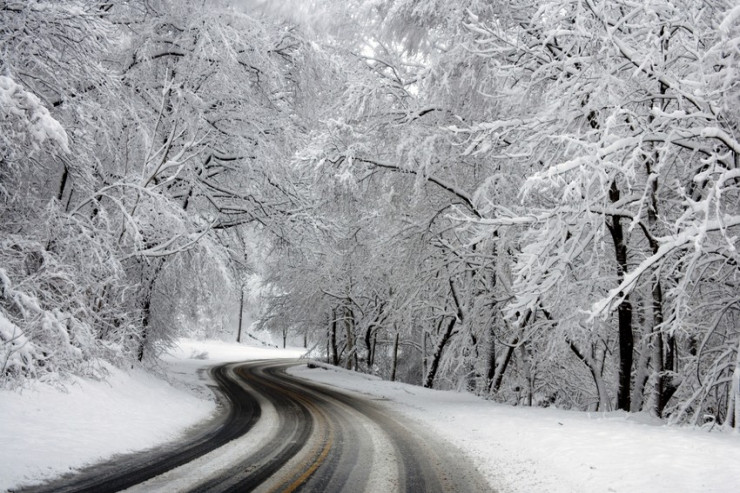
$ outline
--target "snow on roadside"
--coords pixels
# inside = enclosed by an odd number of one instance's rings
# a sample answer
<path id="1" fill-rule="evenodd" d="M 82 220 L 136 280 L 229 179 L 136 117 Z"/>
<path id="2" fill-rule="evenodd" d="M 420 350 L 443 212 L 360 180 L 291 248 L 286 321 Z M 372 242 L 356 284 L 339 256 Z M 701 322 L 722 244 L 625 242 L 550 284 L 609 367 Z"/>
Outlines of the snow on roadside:
<path id="1" fill-rule="evenodd" d="M 0 391 L 0 492 L 21 484 L 44 481 L 120 453 L 142 450 L 177 439 L 188 428 L 209 418 L 217 410 L 212 394 L 205 385 L 209 381 L 202 369 L 224 362 L 274 358 L 293 358 L 302 355 L 300 350 L 288 351 L 218 342 L 183 339 L 171 353 L 163 358 L 163 369 L 170 378 L 170 383 L 142 370 L 126 372 L 109 366 L 110 376 L 105 382 L 74 377 L 65 383 L 65 390 L 38 383 L 31 384 L 21 391 Z"/>
<path id="2" fill-rule="evenodd" d="M 121 452 L 140 450 L 174 438 L 185 428 L 208 417 L 215 409 L 215 403 L 196 398 L 143 371 L 124 372 L 111 366 L 108 381 L 97 381 L 75 378 L 65 384 L 66 392 L 44 384 L 35 383 L 21 393 L 5 391 L 0 393 L 0 465 L 0 491 L 22 482 L 48 479 L 90 462 Z"/>
<path id="3" fill-rule="evenodd" d="M 683 492 L 728 493 L 737 491 L 740 484 L 740 435 L 722 432 L 710 433 L 693 429 L 668 426 L 644 417 L 619 413 L 586 413 L 548 409 L 504 406 L 463 393 L 435 391 L 405 384 L 383 381 L 375 377 L 333 368 L 310 369 L 303 365 L 288 370 L 293 375 L 382 399 L 382 403 L 433 430 L 467 454 L 498 493 L 521 493 L 535 491 L 554 493 L 577 492 L 630 492 L 672 493 Z"/>

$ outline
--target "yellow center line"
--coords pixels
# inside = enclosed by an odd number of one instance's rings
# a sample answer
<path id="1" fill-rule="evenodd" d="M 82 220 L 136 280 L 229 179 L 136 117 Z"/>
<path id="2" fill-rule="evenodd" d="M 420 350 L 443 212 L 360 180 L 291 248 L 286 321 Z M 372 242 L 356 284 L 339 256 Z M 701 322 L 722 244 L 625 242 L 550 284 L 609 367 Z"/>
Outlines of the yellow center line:
<path id="1" fill-rule="evenodd" d="M 301 485 L 307 481 L 310 477 L 323 463 L 327 457 L 333 445 L 334 437 L 334 432 L 329 419 L 321 409 L 303 395 L 291 389 L 276 385 L 271 382 L 262 381 L 262 383 L 291 397 L 295 400 L 304 404 L 312 415 L 317 418 L 318 428 L 326 428 L 326 438 L 321 451 L 308 468 L 289 485 L 282 484 L 270 489 L 271 493 L 279 491 L 289 493 L 296 491 Z M 308 455 L 309 460 L 315 456 L 318 447 L 314 446 Z M 292 473 L 290 476 L 296 477 Z"/>
<path id="2" fill-rule="evenodd" d="M 309 478 L 324 461 L 326 458 L 333 444 L 333 434 L 330 430 L 330 435 L 321 453 L 311 466 L 289 486 L 284 491 L 287 493 L 292 493 L 305 482 L 309 479 Z"/>

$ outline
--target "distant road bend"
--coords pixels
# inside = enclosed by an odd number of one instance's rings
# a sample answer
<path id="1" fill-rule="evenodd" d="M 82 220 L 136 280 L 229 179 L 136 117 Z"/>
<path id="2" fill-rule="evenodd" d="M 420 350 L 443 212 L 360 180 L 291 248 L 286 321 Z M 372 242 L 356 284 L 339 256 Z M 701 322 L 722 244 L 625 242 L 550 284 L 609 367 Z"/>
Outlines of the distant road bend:
<path id="1" fill-rule="evenodd" d="M 288 375 L 284 369 L 299 364 L 295 361 L 273 360 L 228 364 L 214 368 L 211 373 L 228 406 L 228 411 L 196 431 L 183 441 L 143 453 L 120 457 L 88 468 L 77 474 L 38 487 L 19 490 L 25 492 L 109 492 L 126 490 L 132 492 L 243 492 L 248 491 L 271 492 L 473 492 L 490 491 L 490 487 L 457 450 L 427 433 L 414 424 L 382 408 L 378 403 Z"/>

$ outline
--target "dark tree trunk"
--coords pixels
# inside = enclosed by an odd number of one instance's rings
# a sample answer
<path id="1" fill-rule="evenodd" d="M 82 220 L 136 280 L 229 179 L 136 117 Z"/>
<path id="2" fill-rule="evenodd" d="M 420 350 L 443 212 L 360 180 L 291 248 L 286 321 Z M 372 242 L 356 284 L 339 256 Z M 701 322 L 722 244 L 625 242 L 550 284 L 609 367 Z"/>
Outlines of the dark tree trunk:
<path id="1" fill-rule="evenodd" d="M 511 360 L 514 350 L 519 342 L 519 339 L 517 335 L 509 344 L 507 348 L 503 359 L 500 364 L 496 369 L 495 376 L 492 381 L 491 389 L 491 393 L 496 394 L 500 389 L 503 379 L 505 373 Z"/>
<path id="2" fill-rule="evenodd" d="M 472 352 L 472 356 L 468 356 L 468 368 L 466 388 L 469 392 L 476 393 L 480 376 L 476 370 L 476 363 L 479 359 L 478 344 L 478 339 L 474 334 L 470 334 L 471 338 L 471 347 L 470 352 Z"/>
<path id="3" fill-rule="evenodd" d="M 354 312 L 347 306 L 344 307 L 344 319 L 346 334 L 348 355 L 347 353 L 346 369 L 357 369 L 358 358 L 355 341 L 354 332 L 355 321 L 354 316 Z M 350 303 L 348 299 L 346 303 Z"/>
<path id="4" fill-rule="evenodd" d="M 150 303 L 147 301 L 144 305 L 143 309 L 145 314 L 142 320 L 142 329 L 138 346 L 137 355 L 137 360 L 142 363 L 145 353 L 145 348 L 148 336 L 149 313 L 150 309 Z"/>
<path id="5" fill-rule="evenodd" d="M 57 197 L 57 199 L 61 204 L 62 198 L 63 200 L 64 193 L 68 179 L 69 173 L 68 167 L 64 164 L 62 175 L 60 181 L 60 185 Z"/>
<path id="6" fill-rule="evenodd" d="M 451 296 L 456 308 L 456 316 L 450 319 L 435 348 L 429 367 L 429 369 L 425 376 L 424 387 L 433 388 L 433 383 L 437 373 L 443 352 L 447 344 L 453 335 L 453 331 L 458 321 L 462 322 L 463 316 L 461 305 L 459 301 L 454 283 L 450 278 L 449 283 Z M 443 320 L 439 322 L 442 324 Z"/>
<path id="7" fill-rule="evenodd" d="M 142 301 L 142 328 L 137 353 L 137 358 L 139 362 L 143 361 L 145 350 L 150 334 L 151 312 L 151 305 L 155 284 L 159 273 L 164 265 L 164 260 L 156 260 L 150 274 L 145 284 L 144 297 Z"/>
<path id="8" fill-rule="evenodd" d="M 236 342 L 239 343 L 241 342 L 242 327 L 243 319 L 243 310 L 244 298 L 244 294 L 243 287 L 241 291 L 240 302 L 239 318 L 238 327 L 238 332 Z"/>
<path id="9" fill-rule="evenodd" d="M 503 359 L 499 365 L 494 369 L 494 375 L 491 380 L 491 384 L 489 386 L 489 392 L 495 394 L 499 391 L 502 383 L 503 377 L 510 363 L 514 350 L 519 343 L 521 334 L 516 336 L 509 342 Z M 523 330 L 527 325 L 532 316 L 532 311 L 528 310 L 523 320 L 521 332 L 523 335 Z"/>
<path id="10" fill-rule="evenodd" d="M 337 310 L 333 308 L 332 313 L 332 317 L 330 333 L 331 359 L 332 364 L 335 366 L 339 366 L 339 358 L 338 353 L 336 333 L 337 329 Z"/>
<path id="11" fill-rule="evenodd" d="M 366 364 L 368 372 L 372 368 L 374 359 L 373 352 L 372 335 L 373 337 L 373 326 L 371 323 L 366 330 L 364 336 L 364 341 L 366 348 Z"/>
<path id="12" fill-rule="evenodd" d="M 429 363 L 429 369 L 424 380 L 424 387 L 430 389 L 434 387 L 434 379 L 437 375 L 437 371 L 439 368 L 439 362 L 442 358 L 442 353 L 449 340 L 452 335 L 452 331 L 455 327 L 457 319 L 451 318 L 446 327 L 445 330 L 434 349 L 434 353 L 432 353 L 432 359 Z"/>
<path id="13" fill-rule="evenodd" d="M 663 306 L 663 291 L 659 272 L 653 272 L 654 277 L 652 288 L 652 312 L 653 316 L 652 329 L 656 337 L 655 357 L 658 376 L 655 391 L 656 398 L 654 411 L 657 416 L 662 417 L 667 404 L 677 389 L 674 382 L 675 362 L 674 350 L 675 346 L 675 340 L 673 336 L 668 336 L 667 345 L 662 332 L 662 326 L 664 321 Z M 650 202 L 648 208 L 648 221 L 649 231 L 645 232 L 653 254 L 657 253 L 659 249 L 659 243 L 653 238 L 658 224 L 658 200 L 657 196 L 659 183 L 656 177 L 650 181 Z M 652 176 L 652 166 L 659 158 L 657 149 L 651 159 L 646 162 L 646 168 L 648 176 Z M 665 94 L 665 88 L 661 86 L 661 92 Z"/>
<path id="14" fill-rule="evenodd" d="M 487 390 L 490 394 L 492 387 L 494 378 L 496 374 L 496 366 L 497 362 L 496 355 L 496 346 L 495 341 L 492 337 L 489 350 L 486 377 Z M 490 332 L 493 332 L 492 328 Z"/>
<path id="15" fill-rule="evenodd" d="M 630 411 L 631 399 L 631 377 L 633 362 L 633 346 L 632 307 L 629 294 L 625 294 L 617 310 L 618 316 L 619 354 L 620 358 L 619 367 L 619 378 L 617 403 L 619 410 Z M 613 239 L 617 264 L 618 283 L 621 283 L 627 270 L 627 247 L 620 216 L 611 216 L 611 224 L 606 223 Z M 620 193 L 615 180 L 613 181 L 609 192 L 610 200 L 614 203 L 619 201 Z"/>
<path id="16" fill-rule="evenodd" d="M 371 354 L 372 355 L 371 362 L 371 366 L 373 366 L 376 355 L 377 341 L 377 337 L 378 333 L 376 329 L 373 333 L 371 349 L 372 349 Z"/>
<path id="17" fill-rule="evenodd" d="M 387 317 L 384 313 L 385 303 L 379 303 L 378 304 L 377 314 L 367 328 L 364 335 L 364 341 L 366 349 L 366 360 L 367 370 L 370 371 L 374 364 L 376 353 L 376 348 L 377 334 Z"/>
<path id="18" fill-rule="evenodd" d="M 426 330 L 423 330 L 422 335 L 421 354 L 422 358 L 422 379 L 427 373 L 428 364 L 427 349 L 427 344 L 428 334 Z M 422 383 L 423 385 L 423 380 Z"/>
<path id="19" fill-rule="evenodd" d="M 397 331 L 394 337 L 393 354 L 391 373 L 390 380 L 394 382 L 396 378 L 397 364 L 398 353 L 399 341 L 399 335 Z"/>
<path id="20" fill-rule="evenodd" d="M 446 327 L 434 350 L 425 379 L 423 386 L 427 388 L 433 388 L 434 381 L 445 346 L 450 339 L 457 321 L 457 318 L 451 318 Z"/>
<path id="21" fill-rule="evenodd" d="M 149 329 L 151 309 L 151 292 L 148 292 L 142 306 L 142 328 L 138 344 L 137 359 L 140 363 L 143 361 L 145 354 L 145 350 L 149 334 Z"/>
<path id="22" fill-rule="evenodd" d="M 528 407 L 532 407 L 535 382 L 535 372 L 531 360 L 532 360 L 530 352 L 527 350 L 527 346 L 524 341 L 519 347 L 520 348 L 521 356 L 520 356 L 527 383 L 527 389 L 526 404 Z"/>
<path id="23" fill-rule="evenodd" d="M 652 293 L 653 303 L 653 331 L 657 333 L 656 354 L 659 374 L 657 384 L 656 415 L 662 417 L 667 404 L 677 389 L 674 379 L 675 371 L 675 340 L 673 336 L 668 336 L 667 345 L 662 332 L 662 325 L 664 321 L 663 306 L 663 292 L 659 272 L 654 272 L 654 277 Z M 659 246 L 654 238 L 658 224 L 658 192 L 659 184 L 657 176 L 650 180 L 650 201 L 648 209 L 648 223 L 650 230 L 647 235 L 653 254 L 657 253 Z M 659 88 L 660 98 L 653 101 L 653 106 L 660 105 L 661 110 L 667 111 L 671 99 L 663 97 L 667 94 L 669 87 L 664 81 L 660 81 Z M 646 160 L 646 169 L 649 179 L 653 174 L 653 169 L 658 165 L 660 158 L 660 152 L 657 147 L 653 147 L 653 152 L 650 158 Z M 663 63 L 668 63 L 667 55 L 670 37 L 666 35 L 666 27 L 662 25 L 660 33 Z M 651 124 L 654 119 L 652 113 L 648 119 Z"/>
<path id="24" fill-rule="evenodd" d="M 675 382 L 675 376 L 676 372 L 675 363 L 675 355 L 676 345 L 674 336 L 669 336 L 665 340 L 662 333 L 658 333 L 658 346 L 656 352 L 661 356 L 660 367 L 660 374 L 658 380 L 658 394 L 656 414 L 662 418 L 666 407 L 666 406 L 675 393 L 678 387 Z"/>

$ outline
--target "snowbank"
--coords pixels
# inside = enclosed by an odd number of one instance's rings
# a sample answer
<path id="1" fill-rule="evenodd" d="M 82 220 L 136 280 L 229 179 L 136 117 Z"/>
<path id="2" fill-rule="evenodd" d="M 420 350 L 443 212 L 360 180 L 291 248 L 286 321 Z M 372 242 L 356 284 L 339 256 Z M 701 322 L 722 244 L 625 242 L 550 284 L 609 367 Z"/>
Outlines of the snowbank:
<path id="1" fill-rule="evenodd" d="M 217 408 L 212 394 L 205 385 L 208 380 L 201 370 L 221 362 L 300 356 L 301 351 L 285 351 L 209 341 L 182 340 L 169 356 L 163 359 L 163 370 L 170 376 L 171 384 L 142 370 L 127 372 L 108 366 L 110 375 L 106 382 L 75 378 L 66 383 L 64 390 L 37 382 L 21 391 L 0 391 L 0 492 L 19 484 L 44 481 L 120 453 L 139 451 L 177 439 L 188 428 L 210 417 Z"/>
<path id="2" fill-rule="evenodd" d="M 116 453 L 140 450 L 176 438 L 183 429 L 208 417 L 215 409 L 215 403 L 196 398 L 143 371 L 124 372 L 110 367 L 110 378 L 106 381 L 95 381 L 76 378 L 66 384 L 66 392 L 44 384 L 35 384 L 21 393 L 8 391 L 0 393 L 0 464 L 0 491 L 21 482 L 47 479 Z"/>

